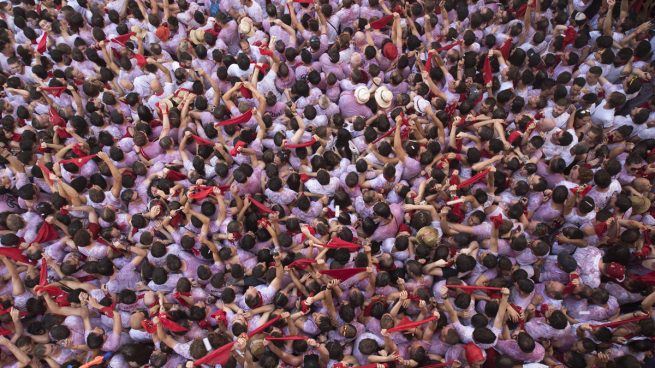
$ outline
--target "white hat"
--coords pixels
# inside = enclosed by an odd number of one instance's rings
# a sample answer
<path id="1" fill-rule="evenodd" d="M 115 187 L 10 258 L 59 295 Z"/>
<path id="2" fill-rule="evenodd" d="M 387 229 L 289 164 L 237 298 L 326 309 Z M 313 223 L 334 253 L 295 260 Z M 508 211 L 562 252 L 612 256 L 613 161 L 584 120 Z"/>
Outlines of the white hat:
<path id="1" fill-rule="evenodd" d="M 241 20 L 238 27 L 239 33 L 243 34 L 247 36 L 252 36 L 255 32 L 253 22 L 249 17 L 245 17 L 241 19 Z"/>
<path id="2" fill-rule="evenodd" d="M 574 21 L 582 22 L 586 20 L 587 18 L 585 14 L 586 13 L 580 12 L 576 14 L 574 19 L 576 20 Z"/>
<path id="3" fill-rule="evenodd" d="M 393 98 L 393 94 L 387 87 L 383 86 L 376 89 L 375 94 L 375 99 L 379 107 L 385 109 L 392 105 Z"/>
<path id="4" fill-rule="evenodd" d="M 430 105 L 430 102 L 420 96 L 415 96 L 414 99 L 414 108 L 416 112 L 421 113 L 425 113 L 426 108 Z"/>
<path id="5" fill-rule="evenodd" d="M 368 102 L 370 98 L 370 92 L 367 87 L 363 86 L 359 86 L 354 92 L 354 96 L 356 100 L 359 104 L 364 104 Z"/>

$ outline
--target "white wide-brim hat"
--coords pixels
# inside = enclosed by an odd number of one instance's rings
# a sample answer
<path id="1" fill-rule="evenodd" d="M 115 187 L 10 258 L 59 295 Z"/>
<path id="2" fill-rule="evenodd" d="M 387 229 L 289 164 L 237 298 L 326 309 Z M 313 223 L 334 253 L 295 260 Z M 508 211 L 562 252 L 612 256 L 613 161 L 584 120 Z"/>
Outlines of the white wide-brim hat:
<path id="1" fill-rule="evenodd" d="M 363 86 L 359 86 L 354 92 L 354 96 L 356 100 L 359 104 L 365 104 L 369 101 L 370 97 L 370 92 L 367 87 Z"/>

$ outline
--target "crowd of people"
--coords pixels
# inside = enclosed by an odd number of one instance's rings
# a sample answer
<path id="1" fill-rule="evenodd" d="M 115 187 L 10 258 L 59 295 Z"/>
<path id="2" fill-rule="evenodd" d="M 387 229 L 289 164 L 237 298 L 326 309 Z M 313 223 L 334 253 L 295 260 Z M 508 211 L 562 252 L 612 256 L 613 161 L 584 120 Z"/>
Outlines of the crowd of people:
<path id="1" fill-rule="evenodd" d="M 2 367 L 88 368 L 93 367 L 332 367 L 497 367 L 637 368 L 652 364 L 655 333 L 655 255 L 652 244 L 655 226 L 655 111 L 654 0 L 13 0 L 0 2 L 0 361 Z"/>

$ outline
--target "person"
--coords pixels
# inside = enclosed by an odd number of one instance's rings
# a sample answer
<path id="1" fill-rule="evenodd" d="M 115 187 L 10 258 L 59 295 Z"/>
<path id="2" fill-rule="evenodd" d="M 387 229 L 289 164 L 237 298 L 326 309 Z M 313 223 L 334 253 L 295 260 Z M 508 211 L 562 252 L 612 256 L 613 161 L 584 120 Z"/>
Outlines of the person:
<path id="1" fill-rule="evenodd" d="M 388 367 L 567 367 L 634 368 L 653 365 L 655 282 L 654 229 L 655 129 L 653 1 L 577 0 L 424 1 L 382 0 L 293 0 L 25 1 L 0 2 L 0 276 L 0 362 L 3 367 Z"/>

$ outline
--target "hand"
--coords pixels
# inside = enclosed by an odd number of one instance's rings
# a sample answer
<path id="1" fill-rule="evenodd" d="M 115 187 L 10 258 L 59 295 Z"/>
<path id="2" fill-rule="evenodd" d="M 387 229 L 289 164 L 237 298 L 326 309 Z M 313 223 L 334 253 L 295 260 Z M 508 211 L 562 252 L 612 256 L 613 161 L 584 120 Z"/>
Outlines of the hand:
<path id="1" fill-rule="evenodd" d="M 445 286 L 442 286 L 439 291 L 440 291 L 440 295 L 441 295 L 443 299 L 445 299 L 447 298 L 449 289 Z"/>
<path id="2" fill-rule="evenodd" d="M 509 296 L 510 294 L 510 290 L 507 288 L 502 288 L 501 290 L 501 294 L 505 296 Z"/>
<path id="3" fill-rule="evenodd" d="M 13 321 L 14 320 L 18 320 L 20 316 L 20 311 L 17 309 L 13 307 L 10 310 L 10 315 Z"/>
<path id="4" fill-rule="evenodd" d="M 616 3 L 616 1 L 614 0 L 607 0 L 607 4 L 611 9 Z"/>

